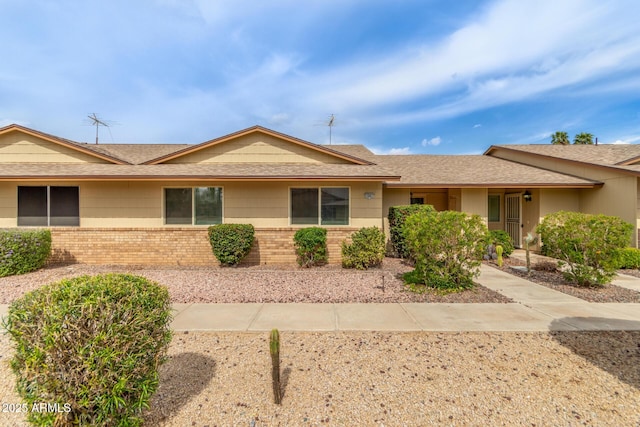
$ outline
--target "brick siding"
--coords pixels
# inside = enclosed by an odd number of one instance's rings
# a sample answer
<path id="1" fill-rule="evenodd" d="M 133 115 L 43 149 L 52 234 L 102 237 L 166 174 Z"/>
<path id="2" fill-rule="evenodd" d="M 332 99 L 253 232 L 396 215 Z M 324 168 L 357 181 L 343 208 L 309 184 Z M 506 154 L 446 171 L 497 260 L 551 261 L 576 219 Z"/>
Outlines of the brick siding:
<path id="1" fill-rule="evenodd" d="M 204 266 L 219 265 L 211 250 L 206 228 L 94 228 L 57 227 L 51 228 L 52 240 L 52 256 L 49 263 L 77 263 L 127 265 L 167 265 Z M 250 253 L 241 263 L 246 265 L 265 264 L 295 264 L 296 260 L 293 239 L 296 229 L 286 228 L 262 228 L 256 230 L 254 243 Z M 327 241 L 328 259 L 329 263 L 341 263 L 341 242 L 357 229 L 351 228 L 328 228 Z"/>

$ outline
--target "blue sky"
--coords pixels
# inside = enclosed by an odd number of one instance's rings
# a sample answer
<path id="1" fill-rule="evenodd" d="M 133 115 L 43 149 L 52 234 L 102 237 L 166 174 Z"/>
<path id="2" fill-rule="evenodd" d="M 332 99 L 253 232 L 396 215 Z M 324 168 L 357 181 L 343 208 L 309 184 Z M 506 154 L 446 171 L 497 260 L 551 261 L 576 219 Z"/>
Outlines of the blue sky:
<path id="1" fill-rule="evenodd" d="M 16 123 L 76 141 L 92 142 L 96 136 L 86 117 L 93 112 L 112 126 L 100 129 L 100 143 L 198 143 L 257 124 L 316 143 L 329 143 L 328 118 L 335 114 L 332 143 L 364 144 L 379 153 L 481 153 L 492 144 L 548 143 L 554 131 L 591 132 L 603 143 L 640 143 L 640 4 L 635 0 L 499 0 L 495 1 L 437 0 L 249 0 L 219 1 L 212 0 L 64 1 L 0 0 L 0 37 L 3 53 L 0 69 L 0 126 Z"/>

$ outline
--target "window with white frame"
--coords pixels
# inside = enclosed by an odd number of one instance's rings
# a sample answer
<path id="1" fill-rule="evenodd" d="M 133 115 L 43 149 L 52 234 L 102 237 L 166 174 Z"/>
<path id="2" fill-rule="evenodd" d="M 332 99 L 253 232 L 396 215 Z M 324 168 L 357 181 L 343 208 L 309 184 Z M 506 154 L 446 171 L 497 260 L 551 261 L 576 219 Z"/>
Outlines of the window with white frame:
<path id="1" fill-rule="evenodd" d="M 222 223 L 222 214 L 223 210 L 222 203 L 223 192 L 221 187 L 188 187 L 184 188 L 164 188 L 165 214 L 165 223 L 175 225 L 209 225 Z"/>
<path id="2" fill-rule="evenodd" d="M 75 186 L 18 186 L 17 190 L 18 202 L 17 226 L 79 226 L 79 187 Z"/>
<path id="3" fill-rule="evenodd" d="M 348 187 L 312 187 L 310 188 L 290 188 L 290 216 L 292 225 L 349 225 L 350 192 Z"/>

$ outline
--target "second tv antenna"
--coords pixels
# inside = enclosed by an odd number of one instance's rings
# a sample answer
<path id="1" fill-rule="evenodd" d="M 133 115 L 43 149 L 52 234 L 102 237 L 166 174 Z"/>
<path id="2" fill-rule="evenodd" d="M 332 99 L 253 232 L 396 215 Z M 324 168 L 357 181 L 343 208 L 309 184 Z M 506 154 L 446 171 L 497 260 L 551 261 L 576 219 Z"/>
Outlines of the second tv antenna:
<path id="1" fill-rule="evenodd" d="M 102 126 L 109 128 L 109 124 L 108 124 L 104 121 L 98 118 L 96 114 L 92 113 L 93 114 L 87 115 L 91 122 L 91 125 L 96 127 L 96 134 L 95 143 L 97 146 L 99 139 L 99 127 Z"/>

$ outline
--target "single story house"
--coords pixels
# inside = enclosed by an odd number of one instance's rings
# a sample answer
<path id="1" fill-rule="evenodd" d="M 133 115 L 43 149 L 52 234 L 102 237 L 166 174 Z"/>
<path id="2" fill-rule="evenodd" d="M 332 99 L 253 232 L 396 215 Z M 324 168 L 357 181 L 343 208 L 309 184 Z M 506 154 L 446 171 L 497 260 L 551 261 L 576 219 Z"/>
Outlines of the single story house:
<path id="1" fill-rule="evenodd" d="M 319 226 L 327 228 L 329 262 L 340 261 L 340 242 L 360 227 L 375 226 L 388 230 L 387 215 L 389 206 L 413 203 L 428 203 L 440 210 L 452 209 L 480 215 L 491 229 L 505 229 L 519 247 L 526 232 L 532 231 L 544 215 L 562 209 L 618 215 L 638 227 L 638 176 L 640 172 L 640 146 L 492 146 L 482 155 L 376 155 L 362 145 L 318 145 L 259 126 L 255 126 L 199 144 L 82 144 L 15 124 L 0 128 L 0 228 L 47 227 L 52 231 L 53 261 L 124 264 L 207 265 L 216 263 L 209 246 L 206 229 L 213 223 L 250 223 L 256 227 L 256 239 L 247 263 L 294 263 L 293 235 L 300 227 Z M 637 246 L 637 232 L 631 243 Z"/>

